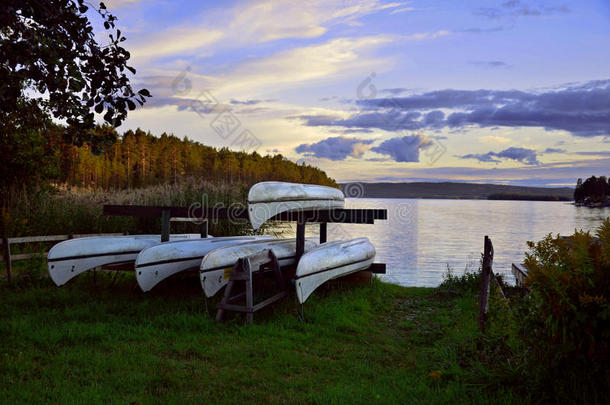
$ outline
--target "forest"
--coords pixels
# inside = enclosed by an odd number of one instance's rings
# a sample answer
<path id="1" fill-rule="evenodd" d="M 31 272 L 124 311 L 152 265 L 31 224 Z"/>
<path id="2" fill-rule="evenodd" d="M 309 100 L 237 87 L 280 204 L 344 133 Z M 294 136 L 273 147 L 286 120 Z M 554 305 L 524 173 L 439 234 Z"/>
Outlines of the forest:
<path id="1" fill-rule="evenodd" d="M 87 143 L 80 145 L 64 140 L 65 128 L 54 126 L 44 134 L 19 137 L 20 143 L 14 138 L 10 144 L 0 142 L 6 173 L 2 180 L 5 191 L 20 189 L 28 185 L 34 186 L 46 182 L 89 189 L 110 190 L 129 189 L 169 183 L 176 184 L 188 177 L 225 183 L 236 183 L 248 185 L 265 180 L 289 181 L 337 186 L 323 171 L 313 166 L 296 164 L 279 154 L 262 156 L 255 151 L 250 153 L 230 150 L 226 148 L 217 149 L 186 138 L 181 139 L 171 134 L 164 133 L 157 137 L 140 129 L 119 134 L 109 125 L 95 127 L 93 136 L 106 140 L 107 145 L 98 153 Z"/>

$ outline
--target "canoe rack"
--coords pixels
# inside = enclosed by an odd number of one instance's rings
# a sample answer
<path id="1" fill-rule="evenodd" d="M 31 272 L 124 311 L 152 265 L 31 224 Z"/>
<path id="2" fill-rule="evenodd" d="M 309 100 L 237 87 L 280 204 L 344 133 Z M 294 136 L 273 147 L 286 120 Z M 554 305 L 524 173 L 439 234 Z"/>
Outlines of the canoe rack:
<path id="1" fill-rule="evenodd" d="M 218 305 L 216 320 L 221 322 L 225 311 L 233 311 L 246 313 L 246 318 L 248 323 L 253 323 L 253 313 L 283 298 L 288 295 L 288 290 L 280 269 L 278 261 L 272 250 L 268 249 L 240 259 L 231 270 L 230 278 L 221 301 Z M 269 297 L 254 305 L 253 285 L 255 277 L 269 270 L 273 271 L 277 285 L 277 292 Z M 233 294 L 236 286 L 238 282 L 243 282 L 245 287 L 243 292 Z M 245 297 L 245 304 L 237 304 L 241 299 L 242 303 Z"/>
<path id="2" fill-rule="evenodd" d="M 174 218 L 187 218 L 202 224 L 201 232 L 203 237 L 207 235 L 207 227 L 208 221 L 227 220 L 249 222 L 247 206 L 214 207 L 206 208 L 194 205 L 190 207 L 162 206 L 118 205 L 103 205 L 103 215 L 161 218 L 161 241 L 169 241 L 170 227 L 170 222 Z M 387 209 L 341 209 L 337 208 L 325 210 L 311 210 L 283 212 L 272 217 L 269 221 L 297 222 L 296 243 L 296 254 L 298 259 L 304 253 L 305 227 L 307 223 L 319 223 L 319 235 L 320 243 L 327 242 L 327 223 L 374 224 L 375 220 L 387 220 Z M 373 263 L 368 271 L 378 274 L 385 274 L 386 266 L 382 263 Z"/>

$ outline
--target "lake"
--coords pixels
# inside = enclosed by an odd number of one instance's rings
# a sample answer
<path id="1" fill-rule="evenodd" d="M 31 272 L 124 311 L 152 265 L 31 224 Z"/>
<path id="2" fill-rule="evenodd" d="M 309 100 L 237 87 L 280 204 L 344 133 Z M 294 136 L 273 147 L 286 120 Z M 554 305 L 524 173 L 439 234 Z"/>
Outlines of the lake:
<path id="1" fill-rule="evenodd" d="M 506 281 L 514 282 L 511 270 L 511 263 L 521 263 L 527 249 L 526 242 L 530 240 L 537 241 L 549 233 L 567 235 L 573 233 L 574 229 L 595 230 L 606 217 L 610 217 L 610 208 L 596 209 L 578 207 L 566 202 L 414 199 L 346 199 L 346 208 L 384 208 L 388 210 L 388 220 L 376 221 L 375 225 L 355 224 L 328 224 L 328 240 L 347 239 L 365 236 L 369 238 L 377 250 L 376 262 L 387 263 L 387 274 L 380 277 L 385 281 L 407 286 L 438 286 L 449 265 L 455 274 L 460 274 L 466 269 L 478 269 L 485 234 L 490 237 L 494 246 L 494 271 L 505 276 Z M 307 226 L 307 236 L 318 236 L 318 226 Z"/>

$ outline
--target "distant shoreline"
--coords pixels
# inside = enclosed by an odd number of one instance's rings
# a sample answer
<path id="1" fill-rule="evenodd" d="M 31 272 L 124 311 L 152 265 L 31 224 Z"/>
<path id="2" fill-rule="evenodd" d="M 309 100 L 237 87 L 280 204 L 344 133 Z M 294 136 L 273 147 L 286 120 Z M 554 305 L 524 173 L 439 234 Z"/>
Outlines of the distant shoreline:
<path id="1" fill-rule="evenodd" d="M 430 182 L 415 182 L 411 183 L 340 183 L 339 185 L 347 198 L 403 198 L 426 199 L 467 199 L 486 200 L 490 199 L 503 200 L 556 201 L 573 201 L 574 189 L 567 187 L 551 188 L 516 186 L 490 184 L 443 182 L 434 183 Z"/>

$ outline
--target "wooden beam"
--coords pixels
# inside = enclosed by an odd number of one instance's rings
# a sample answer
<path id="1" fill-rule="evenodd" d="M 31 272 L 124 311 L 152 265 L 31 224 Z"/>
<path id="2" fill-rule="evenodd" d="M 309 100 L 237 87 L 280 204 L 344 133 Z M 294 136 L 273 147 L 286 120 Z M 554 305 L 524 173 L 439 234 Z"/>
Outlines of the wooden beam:
<path id="1" fill-rule="evenodd" d="M 220 208 L 216 207 L 210 208 L 201 208 L 191 209 L 187 207 L 153 206 L 123 205 L 104 205 L 103 210 L 104 215 L 146 217 L 161 217 L 163 210 L 170 210 L 170 217 L 189 217 L 195 219 L 214 219 L 249 220 L 246 206 L 242 207 Z M 387 210 L 383 209 L 335 209 L 331 210 L 312 210 L 288 212 L 284 212 L 277 215 L 270 219 L 270 221 L 297 221 L 300 217 L 306 222 L 358 223 L 367 224 L 372 224 L 376 220 L 383 220 L 387 219 Z"/>
<path id="2" fill-rule="evenodd" d="M 296 239 L 296 254 L 297 262 L 303 254 L 304 253 L 305 231 L 305 221 L 301 220 L 297 222 Z"/>
<path id="3" fill-rule="evenodd" d="M 376 274 L 386 274 L 386 264 L 384 263 L 374 263 L 366 270 Z"/>
<path id="4" fill-rule="evenodd" d="M 320 222 L 319 237 L 319 243 L 321 244 L 326 242 L 327 240 L 327 224 L 326 222 L 322 222 L 321 224 Z"/>

